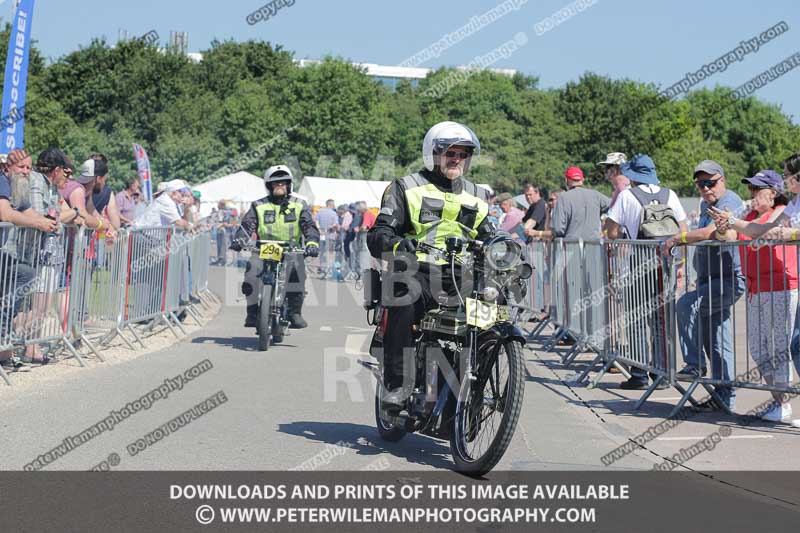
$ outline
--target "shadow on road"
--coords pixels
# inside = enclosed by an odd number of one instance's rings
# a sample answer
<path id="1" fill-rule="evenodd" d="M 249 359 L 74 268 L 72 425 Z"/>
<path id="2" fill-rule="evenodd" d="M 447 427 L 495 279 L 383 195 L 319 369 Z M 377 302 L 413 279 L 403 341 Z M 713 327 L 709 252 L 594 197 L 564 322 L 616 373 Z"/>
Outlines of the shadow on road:
<path id="1" fill-rule="evenodd" d="M 450 455 L 450 447 L 440 441 L 414 434 L 408 434 L 401 442 L 393 443 L 381 440 L 375 427 L 352 423 L 299 421 L 286 424 L 278 424 L 278 431 L 286 434 L 298 436 L 315 441 L 333 445 L 347 445 L 359 455 L 368 456 L 389 453 L 398 458 L 412 463 L 430 466 L 435 468 L 451 470 L 453 465 Z M 391 463 L 389 470 L 402 470 L 402 464 Z"/>
<path id="2" fill-rule="evenodd" d="M 200 336 L 192 339 L 192 344 L 207 344 L 212 343 L 221 346 L 227 346 L 238 350 L 247 351 L 257 351 L 258 339 L 255 335 L 246 337 L 216 337 Z M 295 345 L 284 343 L 270 345 L 275 348 L 296 348 Z"/>

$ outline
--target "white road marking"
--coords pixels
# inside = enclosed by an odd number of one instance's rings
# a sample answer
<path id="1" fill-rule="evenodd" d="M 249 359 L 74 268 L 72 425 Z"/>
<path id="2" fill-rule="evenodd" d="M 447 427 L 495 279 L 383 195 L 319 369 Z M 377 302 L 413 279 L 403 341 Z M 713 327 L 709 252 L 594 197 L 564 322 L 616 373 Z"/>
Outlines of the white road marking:
<path id="1" fill-rule="evenodd" d="M 368 337 L 365 335 L 360 335 L 348 334 L 345 341 L 345 354 L 352 355 L 369 355 L 369 352 L 362 349 L 368 348 Z"/>
<path id="2" fill-rule="evenodd" d="M 327 332 L 332 331 L 332 328 L 329 326 L 322 326 L 321 328 L 320 326 L 320 331 L 325 331 Z"/>
<path id="3" fill-rule="evenodd" d="M 688 437 L 659 437 L 655 440 L 664 441 L 697 441 L 702 440 L 706 438 L 706 436 L 692 436 Z M 734 436 L 720 437 L 724 440 L 731 439 L 771 439 L 774 437 L 771 435 L 732 435 Z"/>

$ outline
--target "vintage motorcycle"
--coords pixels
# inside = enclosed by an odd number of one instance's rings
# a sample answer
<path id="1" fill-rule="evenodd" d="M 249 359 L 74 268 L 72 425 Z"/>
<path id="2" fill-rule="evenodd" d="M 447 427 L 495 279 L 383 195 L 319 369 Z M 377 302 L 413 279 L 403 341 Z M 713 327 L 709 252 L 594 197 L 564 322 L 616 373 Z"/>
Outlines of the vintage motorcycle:
<path id="1" fill-rule="evenodd" d="M 371 271 L 364 306 L 374 314 L 368 319 L 377 326 L 369 352 L 380 363 L 360 362 L 372 371 L 377 380 L 375 411 L 377 428 L 382 439 L 396 442 L 410 432 L 417 432 L 439 439 L 449 439 L 456 470 L 469 476 L 480 476 L 490 471 L 502 457 L 512 438 L 522 406 L 524 387 L 523 347 L 525 343 L 524 333 L 514 325 L 517 309 L 506 305 L 512 295 L 519 301 L 526 290 L 524 281 L 532 275 L 532 267 L 523 260 L 522 247 L 507 234 L 500 234 L 485 242 L 473 241 L 468 243 L 457 237 L 446 238 L 446 251 L 419 241 L 418 250 L 447 260 L 452 274 L 459 265 L 461 272 L 472 271 L 473 281 L 471 293 L 463 295 L 459 292 L 454 302 L 442 295 L 437 306 L 427 311 L 419 324 L 414 326 L 415 344 L 415 382 L 404 409 L 399 412 L 390 412 L 383 409 L 380 401 L 384 393 L 382 370 L 382 340 L 387 328 L 387 310 L 381 306 L 380 287 L 376 271 Z"/>
<path id="2" fill-rule="evenodd" d="M 251 249 L 251 253 L 258 253 L 263 268 L 259 276 L 262 283 L 262 287 L 259 297 L 259 307 L 257 324 L 258 344 L 259 351 L 267 351 L 272 341 L 273 344 L 282 342 L 289 324 L 286 300 L 286 277 L 288 270 L 286 264 L 286 259 L 289 254 L 303 251 L 293 243 L 281 241 L 263 240 L 256 240 Z"/>

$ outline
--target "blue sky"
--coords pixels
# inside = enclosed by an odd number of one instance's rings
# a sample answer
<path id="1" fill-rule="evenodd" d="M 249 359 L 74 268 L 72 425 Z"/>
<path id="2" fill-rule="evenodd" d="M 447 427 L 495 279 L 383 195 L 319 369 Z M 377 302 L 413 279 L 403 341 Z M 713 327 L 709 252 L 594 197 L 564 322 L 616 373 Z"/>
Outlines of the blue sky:
<path id="1" fill-rule="evenodd" d="M 558 87 L 588 71 L 668 86 L 777 23 L 785 20 L 790 30 L 697 86 L 739 85 L 800 50 L 800 12 L 790 0 L 751 2 L 709 1 L 597 0 L 583 11 L 542 35 L 536 35 L 535 25 L 572 2 L 561 0 L 515 0 L 518 9 L 472 34 L 420 66 L 464 65 L 524 32 L 529 42 L 492 66 L 513 69 L 539 77 L 541 87 Z M 46 58 L 56 58 L 104 34 L 113 44 L 121 27 L 138 36 L 155 29 L 165 42 L 171 29 L 189 32 L 189 51 L 203 51 L 214 38 L 239 40 L 260 39 L 280 44 L 300 59 L 334 55 L 361 62 L 396 65 L 498 4 L 503 0 L 462 0 L 457 2 L 354 0 L 340 1 L 296 0 L 268 20 L 249 25 L 245 17 L 267 3 L 262 0 L 159 0 L 122 1 L 118 0 L 37 0 L 32 32 Z M 757 98 L 780 105 L 800 125 L 800 99 L 798 95 L 800 67 L 757 91 Z M 0 16 L 9 19 L 12 0 L 0 1 Z"/>

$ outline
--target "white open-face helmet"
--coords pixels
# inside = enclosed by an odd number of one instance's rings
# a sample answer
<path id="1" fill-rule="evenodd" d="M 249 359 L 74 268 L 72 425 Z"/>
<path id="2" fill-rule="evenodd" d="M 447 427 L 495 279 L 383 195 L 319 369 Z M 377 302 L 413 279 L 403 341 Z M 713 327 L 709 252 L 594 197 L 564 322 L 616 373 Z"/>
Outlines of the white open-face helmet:
<path id="1" fill-rule="evenodd" d="M 444 121 L 436 124 L 428 130 L 423 140 L 423 144 L 422 149 L 424 166 L 429 170 L 433 170 L 435 166 L 434 155 L 442 153 L 453 146 L 460 146 L 471 148 L 473 152 L 473 156 L 480 155 L 480 144 L 478 139 L 474 132 L 468 127 L 459 123 L 448 121 Z M 471 159 L 470 157 L 465 163 L 464 174 L 468 171 Z"/>
<path id="2" fill-rule="evenodd" d="M 289 167 L 285 165 L 275 165 L 268 168 L 264 175 L 264 184 L 271 193 L 270 183 L 273 183 L 283 181 L 288 181 L 287 196 L 291 194 L 292 190 L 292 184 L 293 176 Z"/>

